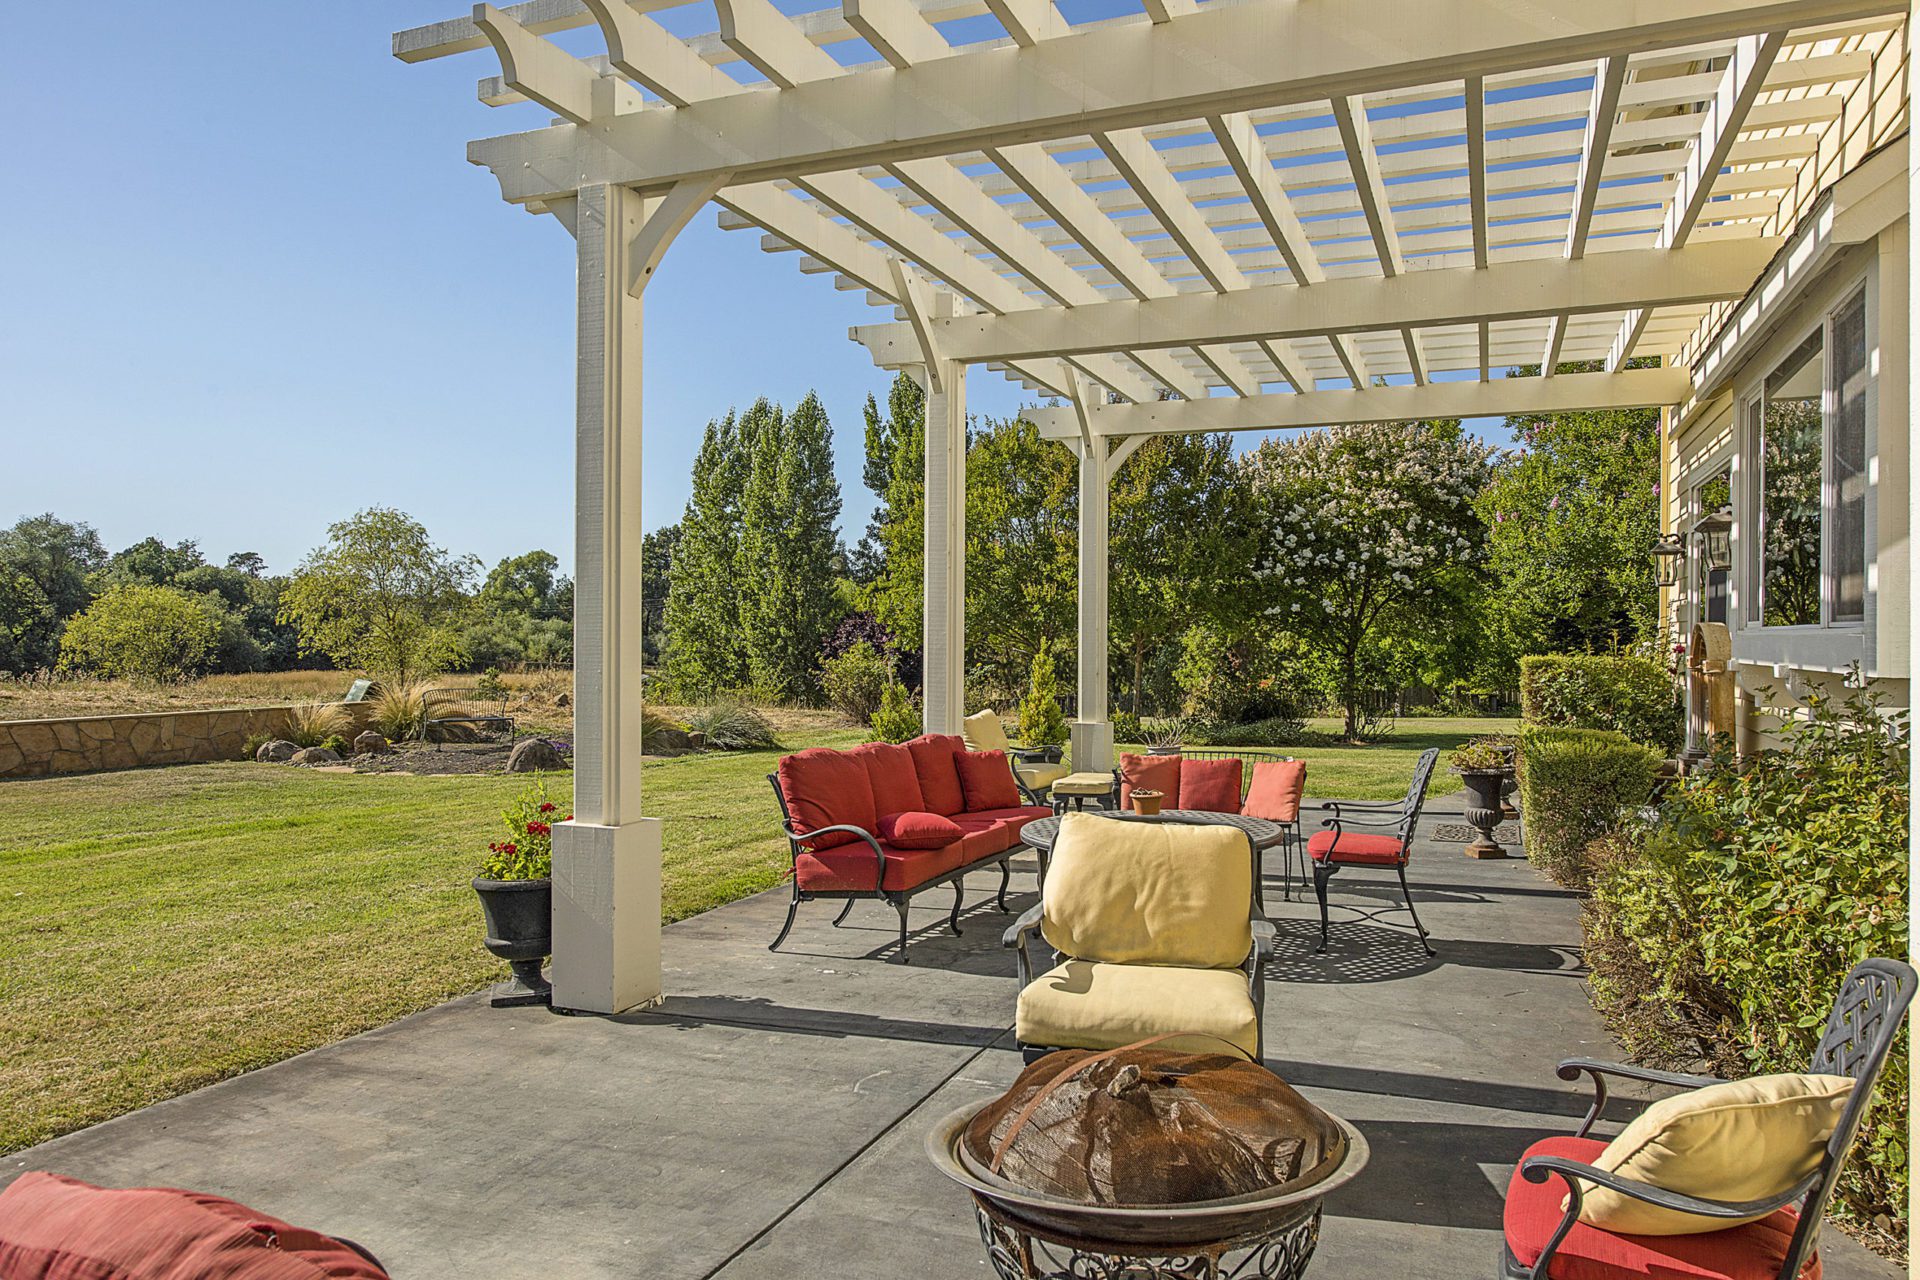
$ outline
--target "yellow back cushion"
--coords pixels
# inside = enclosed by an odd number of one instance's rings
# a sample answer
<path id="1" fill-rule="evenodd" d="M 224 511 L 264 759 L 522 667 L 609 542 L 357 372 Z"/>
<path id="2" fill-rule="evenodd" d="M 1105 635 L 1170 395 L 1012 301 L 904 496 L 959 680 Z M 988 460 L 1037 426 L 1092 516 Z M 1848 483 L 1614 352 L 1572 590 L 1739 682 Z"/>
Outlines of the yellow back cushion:
<path id="1" fill-rule="evenodd" d="M 1042 931 L 1050 946 L 1070 957 L 1102 963 L 1224 968 L 1240 965 L 1250 951 L 1251 855 L 1247 837 L 1234 827 L 1136 822 L 1072 813 L 1064 815 L 1050 858 L 1043 893 Z"/>
<path id="2" fill-rule="evenodd" d="M 1735 1202 L 1757 1200 L 1782 1194 L 1817 1166 L 1855 1083 L 1851 1077 L 1784 1073 L 1713 1085 L 1658 1101 L 1632 1122 L 1593 1163 L 1635 1181 L 1702 1198 Z M 1584 1187 L 1581 1221 L 1618 1233 L 1646 1235 L 1683 1235 L 1719 1230 L 1736 1224 L 1734 1220 L 1704 1217 L 1660 1208 L 1605 1189 Z"/>
<path id="3" fill-rule="evenodd" d="M 1004 751 L 1009 749 L 1010 745 L 997 713 L 989 709 L 964 718 L 962 724 L 962 735 L 968 750 L 989 750 Z"/>

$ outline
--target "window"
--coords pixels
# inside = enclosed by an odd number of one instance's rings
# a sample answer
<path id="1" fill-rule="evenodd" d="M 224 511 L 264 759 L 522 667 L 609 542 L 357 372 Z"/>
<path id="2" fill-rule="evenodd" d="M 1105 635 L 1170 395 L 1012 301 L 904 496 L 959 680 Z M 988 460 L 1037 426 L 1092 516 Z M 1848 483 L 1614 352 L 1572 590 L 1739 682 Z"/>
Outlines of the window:
<path id="1" fill-rule="evenodd" d="M 1751 457 L 1758 461 L 1748 507 L 1759 523 L 1748 557 L 1749 572 L 1757 587 L 1746 614 L 1764 626 L 1816 626 L 1826 622 L 1860 622 L 1864 616 L 1866 537 L 1866 395 L 1868 383 L 1865 295 L 1857 292 L 1775 367 L 1748 406 Z"/>

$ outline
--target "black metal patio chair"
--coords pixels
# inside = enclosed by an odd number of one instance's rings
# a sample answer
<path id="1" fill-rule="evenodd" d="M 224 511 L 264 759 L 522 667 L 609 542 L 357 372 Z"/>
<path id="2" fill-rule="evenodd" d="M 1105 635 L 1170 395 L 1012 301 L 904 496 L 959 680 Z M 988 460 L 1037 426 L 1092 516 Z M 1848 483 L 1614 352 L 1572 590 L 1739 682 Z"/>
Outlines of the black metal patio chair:
<path id="1" fill-rule="evenodd" d="M 1412 901 L 1405 874 L 1413 837 L 1439 752 L 1437 748 L 1421 753 L 1405 798 L 1398 802 L 1326 802 L 1319 807 L 1332 814 L 1306 844 L 1313 871 L 1314 885 L 1320 908 L 1321 936 L 1316 952 L 1327 951 L 1329 931 L 1327 888 L 1329 880 L 1341 869 L 1359 867 L 1391 868 L 1397 875 L 1406 906 L 1426 955 L 1435 955 Z M 1392 834 L 1372 834 L 1347 830 L 1353 826 L 1383 828 Z"/>

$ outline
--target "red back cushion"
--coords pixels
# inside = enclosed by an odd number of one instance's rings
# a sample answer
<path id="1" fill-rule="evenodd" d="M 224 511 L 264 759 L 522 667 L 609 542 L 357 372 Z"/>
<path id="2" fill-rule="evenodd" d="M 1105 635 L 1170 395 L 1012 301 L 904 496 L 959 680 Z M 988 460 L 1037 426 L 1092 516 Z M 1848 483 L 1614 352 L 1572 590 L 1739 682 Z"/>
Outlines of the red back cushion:
<path id="1" fill-rule="evenodd" d="M 1305 784 L 1306 762 L 1302 760 L 1264 761 L 1255 764 L 1249 789 L 1242 810 L 1248 816 L 1281 822 L 1292 822 L 1298 820 Z"/>
<path id="2" fill-rule="evenodd" d="M 778 783 L 794 827 L 801 834 L 832 825 L 849 824 L 873 832 L 878 816 L 867 766 L 858 755 L 829 748 L 812 748 L 781 758 L 777 771 Z M 850 833 L 835 832 L 807 842 L 817 849 L 832 848 L 858 839 Z"/>
<path id="3" fill-rule="evenodd" d="M 877 814 L 883 817 L 888 814 L 925 810 L 925 803 L 911 753 L 902 745 L 874 742 L 855 747 L 848 753 L 861 759 L 868 773 Z"/>
<path id="4" fill-rule="evenodd" d="M 966 810 L 970 812 L 1019 807 L 1021 798 L 1007 754 L 1000 751 L 960 751 L 954 758 L 966 804 Z"/>
<path id="5" fill-rule="evenodd" d="M 203 1280 L 214 1275 L 224 1280 L 387 1280 L 387 1273 L 337 1240 L 291 1225 L 222 1197 L 165 1188 L 110 1190 L 46 1172 L 28 1172 L 0 1194 L 0 1275 L 10 1280 Z"/>
<path id="6" fill-rule="evenodd" d="M 1239 813 L 1241 809 L 1241 789 L 1243 762 L 1237 758 L 1184 761 L 1180 773 L 1180 808 L 1225 813 Z"/>
<path id="7" fill-rule="evenodd" d="M 1163 808 L 1182 808 L 1181 786 L 1182 774 L 1182 759 L 1181 755 L 1157 756 L 1123 753 L 1120 758 L 1121 784 L 1120 804 L 1123 809 L 1128 807 L 1132 790 L 1136 787 L 1161 791 L 1164 797 Z"/>
<path id="8" fill-rule="evenodd" d="M 941 849 L 963 838 L 964 832 L 950 817 L 923 811 L 894 813 L 882 816 L 879 821 L 879 833 L 882 841 L 903 849 L 924 850 Z"/>
<path id="9" fill-rule="evenodd" d="M 904 743 L 913 760 L 921 791 L 924 810 L 948 816 L 964 811 L 966 804 L 953 758 L 964 749 L 963 739 L 957 735 L 927 734 Z"/>

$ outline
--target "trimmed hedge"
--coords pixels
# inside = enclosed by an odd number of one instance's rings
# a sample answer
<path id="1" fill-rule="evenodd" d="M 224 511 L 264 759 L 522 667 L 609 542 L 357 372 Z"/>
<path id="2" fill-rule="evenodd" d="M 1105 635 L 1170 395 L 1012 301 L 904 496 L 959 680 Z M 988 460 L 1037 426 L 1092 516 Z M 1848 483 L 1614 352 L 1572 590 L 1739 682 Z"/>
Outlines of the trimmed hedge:
<path id="1" fill-rule="evenodd" d="M 1589 845 L 1619 825 L 1624 816 L 1648 801 L 1663 756 L 1610 730 L 1527 727 L 1521 729 L 1518 772 L 1528 858 L 1558 882 L 1571 888 L 1586 889 L 1592 872 L 1585 855 Z"/>
<path id="2" fill-rule="evenodd" d="M 1526 724 L 1617 731 L 1632 740 L 1670 754 L 1682 741 L 1682 710 L 1672 678 L 1661 665 L 1645 658 L 1589 655 L 1535 655 L 1520 660 L 1520 685 L 1523 720 Z"/>

